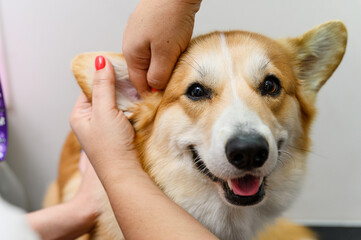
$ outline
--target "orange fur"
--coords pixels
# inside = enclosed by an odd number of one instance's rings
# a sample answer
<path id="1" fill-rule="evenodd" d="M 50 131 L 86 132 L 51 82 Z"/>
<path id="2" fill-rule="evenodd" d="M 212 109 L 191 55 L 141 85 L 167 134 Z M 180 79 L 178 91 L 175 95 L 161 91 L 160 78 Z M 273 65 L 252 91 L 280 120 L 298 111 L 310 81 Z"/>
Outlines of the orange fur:
<path id="1" fill-rule="evenodd" d="M 57 179 L 49 186 L 48 190 L 44 199 L 43 206 L 48 207 L 65 202 L 72 198 L 76 192 L 79 186 L 73 181 L 81 178 L 78 168 L 79 160 L 81 152 L 81 147 L 75 136 L 73 132 L 70 132 L 67 137 L 62 150 L 59 163 Z M 86 234 L 76 239 L 79 240 L 86 240 L 90 239 L 90 234 Z"/>
<path id="2" fill-rule="evenodd" d="M 221 32 L 210 33 L 193 39 L 185 53 L 181 56 L 165 92 L 152 93 L 142 101 L 136 104 L 124 94 L 124 81 L 129 81 L 125 61 L 121 54 L 109 53 L 92 53 L 80 55 L 73 60 L 72 69 L 77 80 L 84 93 L 91 101 L 92 78 L 94 67 L 93 59 L 99 54 L 105 55 L 113 64 L 118 82 L 117 93 L 117 103 L 119 108 L 132 114 L 130 118 L 136 132 L 135 142 L 143 167 L 163 191 L 176 202 L 185 208 L 189 207 L 187 200 L 190 196 L 198 196 L 206 188 L 212 189 L 214 184 L 205 181 L 204 176 L 191 170 L 183 169 L 184 156 L 189 156 L 189 152 L 179 152 L 177 156 L 173 154 L 179 146 L 166 147 L 169 141 L 174 141 L 174 136 L 183 137 L 182 133 L 194 127 L 199 135 L 203 135 L 202 145 L 211 146 L 212 129 L 216 125 L 225 109 L 231 105 L 235 94 L 251 113 L 256 115 L 269 129 L 271 133 L 276 135 L 288 128 L 288 134 L 295 137 L 289 139 L 287 150 L 292 152 L 293 160 L 283 162 L 281 166 L 275 168 L 267 182 L 268 208 L 260 206 L 258 210 L 274 219 L 272 211 L 279 212 L 288 205 L 290 200 L 279 201 L 281 191 L 290 191 L 285 194 L 295 195 L 306 170 L 306 157 L 310 144 L 309 134 L 311 124 L 316 112 L 315 107 L 316 94 L 338 66 L 344 54 L 347 38 L 347 31 L 340 21 L 330 21 L 313 29 L 300 37 L 291 39 L 273 40 L 259 34 L 239 31 Z M 60 163 L 57 184 L 48 195 L 48 199 L 52 197 L 63 201 L 74 195 L 80 180 L 77 166 L 81 147 L 72 133 L 65 144 Z M 282 220 L 273 225 L 269 225 L 259 236 L 259 240 L 286 240 L 317 239 L 310 229 Z M 115 220 L 105 195 L 104 200 L 103 213 L 100 217 L 92 239 L 122 239 L 122 234 Z M 277 97 L 259 95 L 259 86 L 268 74 L 276 75 L 282 83 L 282 90 Z M 212 90 L 212 98 L 202 101 L 192 101 L 184 95 L 187 89 L 195 80 Z M 202 215 L 192 212 L 204 225 L 212 230 L 217 221 L 205 221 Z M 232 223 L 232 210 L 226 218 Z M 238 79 L 237 84 L 231 85 L 233 78 Z M 223 213 L 230 210 L 222 205 Z M 195 208 L 200 210 L 204 203 Z M 230 58 L 231 65 L 226 65 Z M 180 157 L 175 161 L 171 159 Z M 219 205 L 208 205 L 212 207 Z"/>
<path id="3" fill-rule="evenodd" d="M 73 134 L 75 133 L 70 132 L 63 147 L 61 154 L 57 181 L 59 188 L 60 189 L 64 189 L 69 180 L 78 170 L 78 165 L 81 152 L 81 147 L 77 140 L 75 135 Z M 61 199 L 63 195 L 61 191 L 59 195 Z"/>
<path id="4" fill-rule="evenodd" d="M 314 240 L 318 239 L 316 234 L 309 229 L 305 227 L 295 224 L 285 219 L 280 219 L 273 225 L 268 225 L 266 229 L 265 230 L 260 232 L 258 238 L 254 240 Z"/>
<path id="5" fill-rule="evenodd" d="M 74 133 L 70 132 L 68 135 L 63 147 L 60 158 L 58 170 L 58 175 L 57 180 L 50 185 L 43 203 L 45 207 L 51 206 L 62 202 L 64 193 L 63 191 L 68 183 L 74 176 L 74 175 L 78 173 L 78 167 L 81 150 L 81 146 L 78 142 Z"/>

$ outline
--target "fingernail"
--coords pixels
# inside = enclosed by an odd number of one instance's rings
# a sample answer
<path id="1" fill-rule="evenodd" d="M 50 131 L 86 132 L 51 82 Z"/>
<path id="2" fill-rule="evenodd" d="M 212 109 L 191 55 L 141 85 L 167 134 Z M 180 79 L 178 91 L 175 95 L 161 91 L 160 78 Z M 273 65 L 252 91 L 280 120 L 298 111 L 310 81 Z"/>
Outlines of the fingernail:
<path id="1" fill-rule="evenodd" d="M 106 63 L 105 58 L 102 56 L 97 56 L 95 59 L 95 66 L 96 70 L 99 70 L 104 68 Z"/>
<path id="2" fill-rule="evenodd" d="M 156 89 L 152 87 L 151 86 L 151 91 L 154 92 L 160 92 L 161 90 Z"/>

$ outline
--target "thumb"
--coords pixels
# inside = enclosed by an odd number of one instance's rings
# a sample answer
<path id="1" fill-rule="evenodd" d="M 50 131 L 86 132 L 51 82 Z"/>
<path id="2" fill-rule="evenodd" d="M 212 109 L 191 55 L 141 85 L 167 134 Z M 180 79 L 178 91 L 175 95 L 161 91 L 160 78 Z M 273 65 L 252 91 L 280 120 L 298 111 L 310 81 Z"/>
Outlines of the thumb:
<path id="1" fill-rule="evenodd" d="M 96 70 L 94 74 L 93 84 L 92 88 L 92 100 L 93 112 L 103 112 L 117 108 L 116 102 L 115 85 L 115 79 L 113 67 L 110 61 L 102 56 L 97 56 L 95 60 L 95 66 Z"/>
<path id="2" fill-rule="evenodd" d="M 158 89 L 160 90 L 165 88 L 167 84 L 172 73 L 174 67 L 177 60 L 177 57 L 173 57 L 173 59 L 170 59 L 170 55 L 165 55 L 158 53 L 154 52 L 151 61 L 147 75 L 148 85 L 153 88 Z"/>
<path id="3" fill-rule="evenodd" d="M 85 93 L 81 93 L 77 101 L 69 118 L 69 122 L 71 127 L 73 131 L 77 136 L 81 133 L 84 132 L 91 117 L 92 108 L 91 104 L 87 98 L 84 94 Z"/>

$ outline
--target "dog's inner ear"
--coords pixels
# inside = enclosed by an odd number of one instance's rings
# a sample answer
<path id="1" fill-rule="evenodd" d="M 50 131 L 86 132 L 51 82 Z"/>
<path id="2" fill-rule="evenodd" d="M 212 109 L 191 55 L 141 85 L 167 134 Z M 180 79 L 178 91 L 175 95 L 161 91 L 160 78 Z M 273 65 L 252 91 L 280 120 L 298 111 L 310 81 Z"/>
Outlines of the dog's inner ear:
<path id="1" fill-rule="evenodd" d="M 341 61 L 345 52 L 347 40 L 347 32 L 346 28 L 342 22 L 337 20 L 335 21 L 330 21 L 316 27 L 297 38 L 280 40 L 280 41 L 291 53 L 292 60 L 295 67 L 296 75 L 303 85 L 306 92 L 314 96 L 333 73 Z"/>
<path id="2" fill-rule="evenodd" d="M 140 98 L 135 88 L 131 83 L 129 79 L 127 67 L 125 60 L 122 54 L 118 53 L 100 52 L 95 52 L 93 53 L 86 53 L 76 56 L 72 62 L 72 66 L 71 67 L 74 75 L 79 85 L 89 100 L 91 100 L 92 96 L 92 86 L 95 69 L 94 63 L 96 56 L 101 55 L 109 59 L 113 66 L 115 74 L 116 99 L 117 105 L 119 109 L 125 112 L 128 117 L 131 115 L 130 109 L 136 102 L 140 100 Z"/>

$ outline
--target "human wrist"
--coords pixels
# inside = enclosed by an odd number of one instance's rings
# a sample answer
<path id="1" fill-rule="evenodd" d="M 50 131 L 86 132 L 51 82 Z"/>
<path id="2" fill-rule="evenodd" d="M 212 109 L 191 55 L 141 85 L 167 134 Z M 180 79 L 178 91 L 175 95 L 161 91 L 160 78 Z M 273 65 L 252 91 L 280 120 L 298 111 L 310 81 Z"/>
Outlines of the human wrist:
<path id="1" fill-rule="evenodd" d="M 84 151 L 89 159 L 89 160 L 97 172 L 97 170 L 103 170 L 108 171 L 116 166 L 120 168 L 120 169 L 129 167 L 138 164 L 139 162 L 137 159 L 137 152 L 133 145 L 126 148 L 123 146 L 118 145 L 116 146 L 108 147 L 104 146 L 98 147 L 90 147 L 88 148 L 84 146 Z"/>
<path id="2" fill-rule="evenodd" d="M 111 199 L 111 193 L 116 193 L 116 199 L 122 199 L 123 197 L 127 198 L 129 193 L 135 191 L 135 192 L 140 191 L 144 193 L 146 192 L 150 192 L 154 193 L 154 189 L 157 189 L 156 193 L 160 191 L 158 187 L 154 188 L 155 184 L 152 180 L 148 173 L 143 170 L 140 165 L 140 167 L 136 167 L 123 172 L 118 174 L 108 175 L 105 179 L 104 177 L 103 186 Z"/>
<path id="3" fill-rule="evenodd" d="M 88 156 L 90 161 L 92 164 L 99 178 L 104 185 L 111 184 L 124 178 L 132 177 L 132 176 L 140 174 L 145 173 L 139 161 L 136 150 L 130 151 L 124 151 L 116 152 L 118 151 L 107 152 L 93 156 Z"/>

